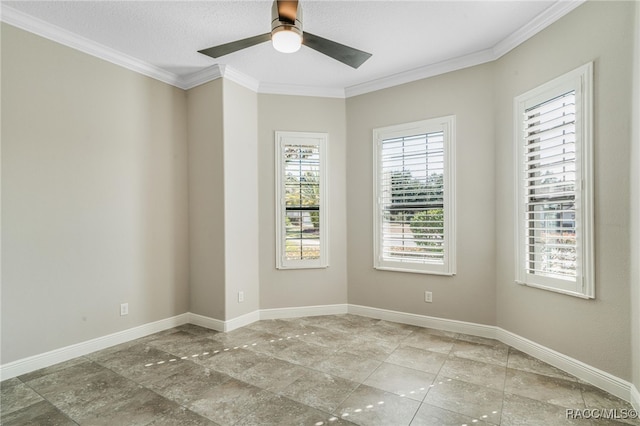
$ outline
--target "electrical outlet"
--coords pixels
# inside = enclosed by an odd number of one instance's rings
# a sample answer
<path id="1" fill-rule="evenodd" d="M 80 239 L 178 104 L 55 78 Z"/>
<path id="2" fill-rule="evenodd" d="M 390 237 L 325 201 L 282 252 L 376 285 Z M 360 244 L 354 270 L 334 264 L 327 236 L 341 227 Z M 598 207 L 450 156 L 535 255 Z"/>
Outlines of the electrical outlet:
<path id="1" fill-rule="evenodd" d="M 244 302 L 244 293 L 243 291 L 239 291 L 238 294 L 238 301 L 239 303 Z"/>
<path id="2" fill-rule="evenodd" d="M 428 291 L 425 291 L 425 302 L 431 303 L 432 301 L 432 292 Z"/>
<path id="3" fill-rule="evenodd" d="M 125 316 L 128 315 L 128 303 L 122 303 L 120 306 L 120 314 L 121 316 Z"/>

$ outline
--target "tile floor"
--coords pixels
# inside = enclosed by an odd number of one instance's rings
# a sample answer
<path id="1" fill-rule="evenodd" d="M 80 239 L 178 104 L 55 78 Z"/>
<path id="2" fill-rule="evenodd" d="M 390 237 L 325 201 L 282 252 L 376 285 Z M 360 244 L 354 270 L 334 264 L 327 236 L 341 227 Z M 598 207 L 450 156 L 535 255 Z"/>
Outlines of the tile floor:
<path id="1" fill-rule="evenodd" d="M 1 425 L 243 425 L 486 425 L 640 425 L 639 421 L 566 419 L 566 409 L 631 409 L 628 404 L 555 368 L 497 341 L 350 315 L 333 315 L 284 320 L 261 321 L 228 333 L 221 333 L 191 325 L 185 325 L 1 382 L 0 421 Z"/>

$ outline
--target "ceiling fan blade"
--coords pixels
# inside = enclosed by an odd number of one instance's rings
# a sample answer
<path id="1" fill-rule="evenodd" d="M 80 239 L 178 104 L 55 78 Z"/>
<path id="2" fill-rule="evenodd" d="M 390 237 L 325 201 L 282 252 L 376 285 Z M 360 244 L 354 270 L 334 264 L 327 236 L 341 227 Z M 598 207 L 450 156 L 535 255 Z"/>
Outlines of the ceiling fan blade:
<path id="1" fill-rule="evenodd" d="M 269 33 L 259 35 L 212 47 L 198 51 L 198 52 L 214 58 L 217 58 L 234 52 L 240 50 L 265 42 L 271 40 L 271 34 Z"/>
<path id="2" fill-rule="evenodd" d="M 315 50 L 339 61 L 356 69 L 372 56 L 372 54 L 332 41 L 304 31 L 303 36 L 303 44 Z"/>
<path id="3" fill-rule="evenodd" d="M 297 18 L 298 6 L 298 0 L 276 0 L 279 19 L 282 21 L 287 20 L 289 24 L 294 24 Z"/>

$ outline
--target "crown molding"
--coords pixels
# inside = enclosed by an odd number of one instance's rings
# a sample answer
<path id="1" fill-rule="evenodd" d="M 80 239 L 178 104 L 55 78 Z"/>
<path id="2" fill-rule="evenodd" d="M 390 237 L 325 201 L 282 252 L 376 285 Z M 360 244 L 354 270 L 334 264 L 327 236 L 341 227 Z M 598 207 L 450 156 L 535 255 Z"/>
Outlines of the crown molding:
<path id="1" fill-rule="evenodd" d="M 0 20 L 8 24 L 50 40 L 114 64 L 174 86 L 180 87 L 180 81 L 179 76 L 175 74 L 127 55 L 61 28 L 2 4 L 0 11 Z"/>
<path id="2" fill-rule="evenodd" d="M 127 55 L 39 19 L 3 4 L 0 9 L 0 20 L 8 24 L 79 51 L 160 81 L 179 88 L 186 90 L 222 77 L 226 78 L 256 92 L 258 91 L 259 82 L 255 79 L 223 64 L 216 64 L 183 77 Z"/>
<path id="3" fill-rule="evenodd" d="M 179 80 L 178 85 L 181 89 L 187 90 L 198 86 L 217 79 L 223 77 L 224 70 L 224 66 L 218 64 L 208 67 L 183 77 Z"/>
<path id="4" fill-rule="evenodd" d="M 259 81 L 252 77 L 226 65 L 219 65 L 222 71 L 221 73 L 223 77 L 240 85 L 255 92 L 258 92 L 259 85 Z"/>
<path id="5" fill-rule="evenodd" d="M 258 80 L 224 64 L 216 64 L 214 65 L 183 77 L 180 81 L 180 88 L 187 90 L 220 78 L 224 78 L 234 82 L 254 92 L 258 92 L 259 83 Z"/>
<path id="6" fill-rule="evenodd" d="M 303 86 L 262 82 L 227 65 L 217 64 L 183 77 L 127 55 L 7 6 L 3 4 L 0 9 L 0 20 L 11 25 L 141 74 L 185 90 L 189 89 L 216 79 L 224 77 L 257 93 L 336 98 L 346 98 L 400 85 L 497 60 L 504 55 L 584 3 L 587 0 L 558 0 L 531 21 L 489 49 L 384 77 L 344 88 L 326 88 L 314 86 Z"/>
<path id="7" fill-rule="evenodd" d="M 345 88 L 346 97 L 355 96 L 419 80 L 454 71 L 478 65 L 496 60 L 558 20 L 585 2 L 587 0 L 559 0 L 541 13 L 528 23 L 514 32 L 491 48 L 485 50 L 407 71 L 356 85 Z"/>
<path id="8" fill-rule="evenodd" d="M 337 98 L 345 98 L 345 89 L 339 88 L 329 88 L 313 86 L 290 85 L 286 84 L 268 83 L 261 82 L 258 89 L 258 93 L 265 94 L 287 95 L 302 96 Z"/>
<path id="9" fill-rule="evenodd" d="M 487 49 L 482 51 L 421 67 L 367 82 L 347 87 L 345 90 L 346 97 L 351 97 L 375 91 L 400 85 L 466 68 L 495 60 L 492 49 Z"/>
<path id="10" fill-rule="evenodd" d="M 555 3 L 537 16 L 532 20 L 498 43 L 492 49 L 496 59 L 501 57 L 516 47 L 546 28 L 579 6 L 586 2 L 586 0 L 560 0 Z"/>

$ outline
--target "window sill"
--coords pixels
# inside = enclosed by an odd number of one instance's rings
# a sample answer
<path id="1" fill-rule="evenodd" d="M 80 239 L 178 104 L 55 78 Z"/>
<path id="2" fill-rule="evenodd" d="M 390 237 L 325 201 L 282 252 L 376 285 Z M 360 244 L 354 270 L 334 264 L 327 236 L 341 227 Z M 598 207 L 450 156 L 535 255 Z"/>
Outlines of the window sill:
<path id="1" fill-rule="evenodd" d="M 559 289 L 557 288 L 529 283 L 524 282 L 516 280 L 515 283 L 522 286 L 540 289 L 550 291 L 550 292 L 562 294 L 575 297 L 580 298 L 587 300 L 595 300 L 595 296 L 576 292 L 568 290 Z"/>
<path id="2" fill-rule="evenodd" d="M 424 274 L 431 275 L 448 276 L 450 277 L 455 276 L 455 273 L 450 272 L 446 272 L 432 271 L 416 269 L 404 268 L 387 267 L 381 266 L 374 266 L 374 269 L 383 271 L 400 272 L 409 273 Z"/>

